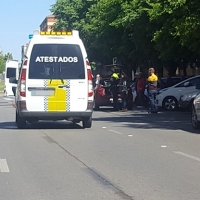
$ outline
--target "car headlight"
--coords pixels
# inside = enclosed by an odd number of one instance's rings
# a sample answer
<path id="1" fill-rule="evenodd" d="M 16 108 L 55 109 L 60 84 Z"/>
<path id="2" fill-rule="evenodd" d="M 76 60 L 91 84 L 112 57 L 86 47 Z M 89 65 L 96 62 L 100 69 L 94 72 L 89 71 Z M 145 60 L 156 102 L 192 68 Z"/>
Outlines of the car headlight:
<path id="1" fill-rule="evenodd" d="M 168 90 L 168 88 L 163 88 L 165 89 L 162 89 L 158 91 L 158 95 Z"/>
<path id="2" fill-rule="evenodd" d="M 196 97 L 196 94 L 192 95 L 189 95 L 188 98 L 191 99 Z"/>
<path id="3" fill-rule="evenodd" d="M 196 94 L 192 94 L 194 95 L 185 95 L 181 96 L 180 100 L 183 101 L 190 101 L 191 99 L 196 97 Z"/>
<path id="4" fill-rule="evenodd" d="M 200 104 L 200 94 L 199 94 L 195 97 L 194 102 L 194 104 Z"/>
<path id="5" fill-rule="evenodd" d="M 180 101 L 184 101 L 185 96 L 183 95 L 180 96 Z"/>

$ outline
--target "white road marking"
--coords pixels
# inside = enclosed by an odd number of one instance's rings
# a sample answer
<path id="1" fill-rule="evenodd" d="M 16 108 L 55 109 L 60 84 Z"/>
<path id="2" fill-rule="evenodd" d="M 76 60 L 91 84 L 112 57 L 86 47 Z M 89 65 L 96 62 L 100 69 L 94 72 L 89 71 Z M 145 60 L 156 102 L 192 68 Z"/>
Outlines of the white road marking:
<path id="1" fill-rule="evenodd" d="M 6 159 L 0 159 L 0 172 L 5 172 L 3 173 L 10 172 L 9 167 L 8 169 L 8 165 Z"/>
<path id="2" fill-rule="evenodd" d="M 134 135 L 128 135 L 128 137 L 132 137 Z"/>
<path id="3" fill-rule="evenodd" d="M 137 125 L 148 125 L 148 123 L 137 122 L 137 123 L 130 122 L 130 124 Z"/>
<path id="4" fill-rule="evenodd" d="M 108 130 L 111 132 L 119 134 L 123 134 L 123 133 L 113 130 Z"/>
<path id="5" fill-rule="evenodd" d="M 162 145 L 161 148 L 166 148 L 167 146 L 166 145 Z"/>
<path id="6" fill-rule="evenodd" d="M 11 98 L 4 98 L 4 100 L 9 101 L 14 100 Z"/>
<path id="7" fill-rule="evenodd" d="M 182 152 L 176 151 L 172 151 L 175 153 L 183 156 L 189 158 L 200 162 L 200 158 L 193 156 Z"/>
<path id="8" fill-rule="evenodd" d="M 101 128 L 106 129 L 106 127 L 103 127 Z"/>

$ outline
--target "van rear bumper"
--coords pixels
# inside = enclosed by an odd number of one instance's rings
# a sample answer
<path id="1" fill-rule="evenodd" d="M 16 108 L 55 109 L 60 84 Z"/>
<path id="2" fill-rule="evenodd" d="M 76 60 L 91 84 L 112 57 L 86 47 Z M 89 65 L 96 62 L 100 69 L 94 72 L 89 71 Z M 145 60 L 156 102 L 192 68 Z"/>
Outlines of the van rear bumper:
<path id="1" fill-rule="evenodd" d="M 27 118 L 36 118 L 40 120 L 58 120 L 67 119 L 65 120 L 74 119 L 80 119 L 87 118 L 91 116 L 92 116 L 93 111 L 93 107 L 89 108 L 85 111 L 77 112 L 72 112 L 68 111 L 64 112 L 54 112 L 36 111 L 29 111 L 24 107 L 20 106 L 22 105 L 21 102 L 18 102 L 17 109 L 18 114 L 22 117 Z"/>
<path id="2" fill-rule="evenodd" d="M 24 117 L 37 118 L 49 118 L 47 119 L 52 118 L 52 119 L 56 118 L 76 118 L 74 119 L 83 118 L 89 117 L 93 114 L 92 113 L 91 111 L 77 112 L 34 112 L 26 111 L 23 111 L 19 112 L 20 116 Z"/>

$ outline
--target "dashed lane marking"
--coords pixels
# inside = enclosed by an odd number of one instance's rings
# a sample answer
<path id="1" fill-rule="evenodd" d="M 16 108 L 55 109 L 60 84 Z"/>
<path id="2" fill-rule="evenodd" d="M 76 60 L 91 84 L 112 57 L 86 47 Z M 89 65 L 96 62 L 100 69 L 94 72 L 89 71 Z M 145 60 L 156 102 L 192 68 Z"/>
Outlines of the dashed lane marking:
<path id="1" fill-rule="evenodd" d="M 6 159 L 0 159 L 0 172 L 6 173 L 10 172 Z"/>
<path id="2" fill-rule="evenodd" d="M 179 151 L 174 151 L 175 154 L 178 154 L 191 159 L 195 160 L 200 162 L 200 158 L 187 154 Z"/>
<path id="3" fill-rule="evenodd" d="M 4 98 L 4 100 L 9 101 L 11 101 L 15 99 L 13 98 Z"/>
<path id="4" fill-rule="evenodd" d="M 123 133 L 113 130 L 108 130 L 111 132 L 119 134 L 123 134 Z"/>

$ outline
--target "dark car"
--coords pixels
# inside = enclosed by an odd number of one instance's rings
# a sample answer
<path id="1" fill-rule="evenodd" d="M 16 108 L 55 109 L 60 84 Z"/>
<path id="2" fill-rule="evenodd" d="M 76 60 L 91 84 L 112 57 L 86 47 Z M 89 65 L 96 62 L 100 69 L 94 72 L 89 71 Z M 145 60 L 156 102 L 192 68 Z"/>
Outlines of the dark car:
<path id="1" fill-rule="evenodd" d="M 192 108 L 191 123 L 193 128 L 196 129 L 200 129 L 200 92 L 199 92 L 194 99 L 192 104 Z M 196 89 L 200 90 L 200 85 L 198 85 L 197 84 Z"/>
<path id="2" fill-rule="evenodd" d="M 179 102 L 179 107 L 183 109 L 186 109 L 191 110 L 192 108 L 193 101 L 197 95 L 198 95 L 200 91 L 196 91 L 194 92 L 188 93 L 184 95 L 181 96 Z"/>

